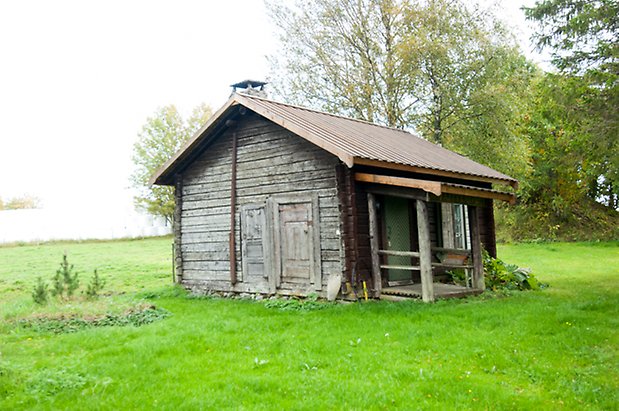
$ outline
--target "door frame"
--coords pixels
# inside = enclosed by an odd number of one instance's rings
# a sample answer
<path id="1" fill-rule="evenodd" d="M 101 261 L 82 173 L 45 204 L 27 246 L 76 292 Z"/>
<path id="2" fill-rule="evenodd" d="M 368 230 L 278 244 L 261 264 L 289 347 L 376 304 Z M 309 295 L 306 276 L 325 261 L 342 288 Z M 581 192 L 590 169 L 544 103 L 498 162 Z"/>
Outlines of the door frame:
<path id="1" fill-rule="evenodd" d="M 269 217 L 267 225 L 271 224 L 271 230 L 267 229 L 272 236 L 269 240 L 269 244 L 273 246 L 269 254 L 272 256 L 269 282 L 272 289 L 276 289 L 280 287 L 283 273 L 281 249 L 281 238 L 279 208 L 280 205 L 305 203 L 310 203 L 310 216 L 311 220 L 309 224 L 310 258 L 310 284 L 314 290 L 320 291 L 322 288 L 321 254 L 320 235 L 319 202 L 318 193 L 314 192 L 304 192 L 272 196 L 267 201 L 267 214 Z"/>

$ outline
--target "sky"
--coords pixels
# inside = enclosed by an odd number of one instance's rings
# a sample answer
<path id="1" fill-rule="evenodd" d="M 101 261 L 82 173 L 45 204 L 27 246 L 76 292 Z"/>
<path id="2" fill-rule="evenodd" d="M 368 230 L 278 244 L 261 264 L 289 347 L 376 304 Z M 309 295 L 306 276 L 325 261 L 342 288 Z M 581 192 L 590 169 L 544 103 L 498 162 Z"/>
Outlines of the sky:
<path id="1" fill-rule="evenodd" d="M 123 0 L 90 1 L 44 0 L 0 1 L 0 199 L 26 195 L 38 197 L 46 209 L 103 209 L 113 206 L 126 206 L 132 202 L 129 178 L 132 170 L 131 153 L 139 131 L 146 120 L 159 107 L 174 103 L 184 113 L 204 101 L 216 110 L 224 104 L 231 92 L 230 84 L 249 78 L 258 80 L 269 79 L 269 67 L 266 57 L 277 50 L 275 30 L 269 20 L 262 0 L 193 1 Z M 505 20 L 513 27 L 525 53 L 539 62 L 543 59 L 532 50 L 529 39 L 530 31 L 519 8 L 521 4 L 532 5 L 533 0 L 514 1 L 498 0 Z"/>

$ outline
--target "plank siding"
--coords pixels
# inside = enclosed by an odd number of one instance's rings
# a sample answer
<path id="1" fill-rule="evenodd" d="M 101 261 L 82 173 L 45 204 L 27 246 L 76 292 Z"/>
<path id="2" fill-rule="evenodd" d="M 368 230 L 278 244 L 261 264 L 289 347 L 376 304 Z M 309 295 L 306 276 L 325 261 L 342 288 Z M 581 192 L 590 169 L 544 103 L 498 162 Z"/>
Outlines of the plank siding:
<path id="1" fill-rule="evenodd" d="M 180 238 L 178 250 L 183 266 L 183 285 L 196 291 L 246 292 L 271 293 L 270 285 L 254 276 L 243 275 L 241 227 L 241 208 L 251 204 L 266 204 L 269 197 L 308 192 L 316 193 L 318 200 L 318 213 L 320 224 L 320 249 L 322 290 L 326 290 L 326 285 L 330 275 L 340 273 L 340 230 L 335 168 L 339 160 L 334 156 L 275 124 L 257 115 L 249 113 L 241 118 L 235 130 L 237 134 L 236 219 L 236 265 L 239 281 L 235 286 L 230 283 L 229 271 L 230 251 L 229 247 L 232 150 L 231 132 L 225 131 L 183 172 L 182 197 L 180 204 Z M 282 281 L 277 292 L 281 294 L 306 295 L 317 287 L 310 284 L 295 283 Z"/>

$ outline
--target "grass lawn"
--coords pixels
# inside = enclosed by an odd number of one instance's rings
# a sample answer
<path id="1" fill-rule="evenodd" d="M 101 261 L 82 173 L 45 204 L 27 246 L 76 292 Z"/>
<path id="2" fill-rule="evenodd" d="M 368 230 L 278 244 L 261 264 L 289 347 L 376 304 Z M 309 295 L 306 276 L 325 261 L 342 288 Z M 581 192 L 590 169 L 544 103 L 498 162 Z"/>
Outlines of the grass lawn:
<path id="1" fill-rule="evenodd" d="M 440 301 L 434 304 L 376 302 L 330 305 L 320 310 L 283 311 L 254 301 L 191 298 L 170 284 L 170 238 L 141 240 L 0 247 L 0 409 L 368 409 L 618 409 L 619 398 L 619 243 L 525 244 L 500 246 L 499 253 L 504 260 L 533 268 L 539 279 L 550 284 L 550 288 L 537 292 L 522 292 L 500 298 L 489 294 L 462 300 Z M 152 304 L 170 311 L 171 317 L 144 326 L 100 327 L 59 334 L 19 327 L 18 319 L 74 313 L 93 315 L 104 312 L 120 312 L 138 304 Z M 106 295 L 94 302 L 53 303 L 43 308 L 33 305 L 30 293 L 38 275 L 50 280 L 66 250 L 85 284 L 95 268 L 107 280 Z"/>

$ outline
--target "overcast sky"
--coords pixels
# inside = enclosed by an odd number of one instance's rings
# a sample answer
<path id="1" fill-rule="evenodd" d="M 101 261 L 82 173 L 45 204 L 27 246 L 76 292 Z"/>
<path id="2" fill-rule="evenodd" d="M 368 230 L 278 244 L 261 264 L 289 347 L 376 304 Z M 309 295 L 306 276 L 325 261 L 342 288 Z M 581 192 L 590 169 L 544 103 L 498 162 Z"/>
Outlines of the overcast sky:
<path id="1" fill-rule="evenodd" d="M 173 104 L 186 112 L 201 102 L 206 102 L 216 110 L 226 101 L 231 91 L 229 84 L 248 78 L 267 79 L 269 70 L 265 57 L 276 50 L 273 30 L 261 0 L 188 1 L 115 1 L 22 0 L 0 2 L 0 197 L 4 199 L 27 194 L 39 197 L 46 208 L 108 207 L 129 204 L 132 199 L 128 190 L 131 170 L 131 149 L 142 124 L 160 106 Z M 516 30 L 526 53 L 537 59 L 530 51 L 529 33 L 519 8 L 522 3 L 532 4 L 533 0 L 517 1 L 501 0 L 505 17 Z"/>

